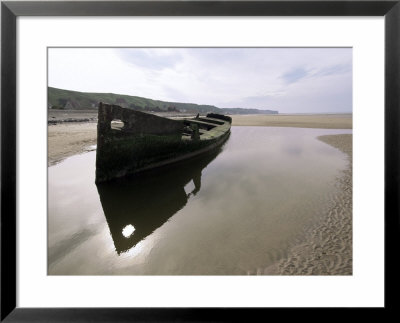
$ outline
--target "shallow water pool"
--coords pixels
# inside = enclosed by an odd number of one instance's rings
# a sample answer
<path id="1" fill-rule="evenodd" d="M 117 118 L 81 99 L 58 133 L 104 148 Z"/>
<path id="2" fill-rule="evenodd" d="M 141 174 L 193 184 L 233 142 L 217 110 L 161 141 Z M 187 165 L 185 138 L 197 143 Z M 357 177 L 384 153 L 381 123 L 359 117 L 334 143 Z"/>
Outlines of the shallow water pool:
<path id="1" fill-rule="evenodd" d="M 221 149 L 205 156 L 172 166 L 108 184 L 95 185 L 95 151 L 73 156 L 54 166 L 48 168 L 48 274 L 53 275 L 241 275 L 257 273 L 260 268 L 265 268 L 286 255 L 290 247 L 302 241 L 311 227 L 323 219 L 331 198 L 337 188 L 336 179 L 346 167 L 347 159 L 343 153 L 317 139 L 319 135 L 353 133 L 349 130 L 258 127 L 232 127 L 230 138 Z"/>

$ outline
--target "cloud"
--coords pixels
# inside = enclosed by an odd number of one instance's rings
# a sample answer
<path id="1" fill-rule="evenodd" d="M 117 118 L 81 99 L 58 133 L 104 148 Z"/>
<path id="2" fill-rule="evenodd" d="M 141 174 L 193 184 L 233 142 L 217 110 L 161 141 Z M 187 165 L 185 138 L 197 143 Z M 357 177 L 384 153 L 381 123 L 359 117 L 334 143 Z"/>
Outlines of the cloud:
<path id="1" fill-rule="evenodd" d="M 287 113 L 298 112 L 317 112 L 352 111 L 352 48 L 116 48 L 50 48 L 49 53 L 49 85 L 66 89 L 91 92 L 108 92 L 139 96 L 160 100 L 214 105 L 224 108 L 234 107 L 272 109 Z"/>
<path id="2" fill-rule="evenodd" d="M 154 50 L 148 49 L 125 48 L 123 49 L 116 49 L 117 55 L 124 61 L 130 64 L 147 69 L 154 70 L 161 70 L 167 68 L 174 68 L 181 58 L 181 56 L 167 49 L 163 50 L 163 49 Z"/>
<path id="3" fill-rule="evenodd" d="M 287 83 L 290 84 L 298 81 L 302 79 L 308 75 L 308 73 L 304 68 L 300 67 L 293 69 L 290 71 L 282 75 L 283 80 Z"/>
<path id="4" fill-rule="evenodd" d="M 319 69 L 318 71 L 313 74 L 313 76 L 322 76 L 337 75 L 347 73 L 351 73 L 351 64 L 338 64 L 336 65 L 330 66 Z"/>

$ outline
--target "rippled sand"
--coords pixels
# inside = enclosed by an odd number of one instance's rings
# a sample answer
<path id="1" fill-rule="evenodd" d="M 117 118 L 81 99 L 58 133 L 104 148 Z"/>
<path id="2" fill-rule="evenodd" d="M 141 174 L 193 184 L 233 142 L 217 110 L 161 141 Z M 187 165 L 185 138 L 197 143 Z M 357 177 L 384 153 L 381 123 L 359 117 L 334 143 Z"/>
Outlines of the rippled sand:
<path id="1" fill-rule="evenodd" d="M 347 154 L 348 158 L 348 165 L 347 169 L 343 171 L 340 178 L 338 178 L 338 193 L 332 197 L 330 205 L 327 208 L 327 213 L 321 222 L 312 228 L 304 242 L 291 248 L 287 257 L 279 261 L 273 265 L 261 271 L 257 270 L 257 274 L 276 275 L 352 275 L 352 134 L 344 134 L 342 135 L 332 135 L 317 137 L 322 141 L 335 147 Z"/>

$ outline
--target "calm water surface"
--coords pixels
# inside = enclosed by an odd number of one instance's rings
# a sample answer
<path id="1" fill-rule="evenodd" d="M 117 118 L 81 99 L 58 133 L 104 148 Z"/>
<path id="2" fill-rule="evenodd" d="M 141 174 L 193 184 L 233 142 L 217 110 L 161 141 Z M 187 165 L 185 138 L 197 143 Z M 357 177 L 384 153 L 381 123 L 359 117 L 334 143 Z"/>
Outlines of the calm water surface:
<path id="1" fill-rule="evenodd" d="M 209 155 L 167 168 L 109 184 L 94 185 L 95 151 L 71 157 L 48 169 L 48 274 L 65 275 L 240 275 L 255 273 L 260 268 L 265 268 L 286 255 L 288 248 L 304 239 L 309 228 L 323 218 L 331 197 L 336 191 L 336 179 L 347 165 L 346 156 L 338 150 L 316 139 L 320 135 L 353 132 L 349 130 L 255 127 L 233 127 L 230 138 L 220 150 Z"/>

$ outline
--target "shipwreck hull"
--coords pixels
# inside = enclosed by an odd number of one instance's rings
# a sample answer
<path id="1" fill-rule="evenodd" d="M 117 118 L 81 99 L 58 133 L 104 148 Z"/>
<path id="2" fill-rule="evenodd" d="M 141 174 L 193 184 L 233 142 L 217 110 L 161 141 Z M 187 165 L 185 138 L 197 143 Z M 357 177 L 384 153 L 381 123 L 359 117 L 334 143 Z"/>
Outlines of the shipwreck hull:
<path id="1" fill-rule="evenodd" d="M 97 139 L 96 168 L 96 183 L 104 182 L 151 169 L 160 167 L 194 157 L 214 149 L 222 145 L 229 136 L 231 122 L 230 117 L 214 114 L 210 117 L 199 117 L 190 119 L 174 120 L 124 108 L 119 106 L 100 103 L 98 114 Z"/>

